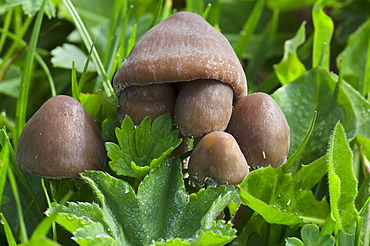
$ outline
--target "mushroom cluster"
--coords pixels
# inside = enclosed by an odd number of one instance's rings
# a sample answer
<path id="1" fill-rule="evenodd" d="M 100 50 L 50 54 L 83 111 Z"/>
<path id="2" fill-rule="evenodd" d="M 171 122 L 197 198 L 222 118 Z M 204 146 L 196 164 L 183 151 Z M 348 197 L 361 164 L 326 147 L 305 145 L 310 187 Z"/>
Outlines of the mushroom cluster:
<path id="1" fill-rule="evenodd" d="M 249 172 L 249 165 L 271 165 L 275 167 L 282 165 L 288 153 L 289 145 L 289 127 L 285 118 L 279 107 L 271 97 L 262 93 L 247 95 L 247 87 L 246 78 L 242 67 L 232 47 L 226 38 L 198 14 L 187 12 L 178 12 L 156 25 L 142 36 L 136 43 L 128 57 L 124 60 L 113 80 L 113 84 L 118 93 L 120 106 L 118 113 L 121 120 L 128 114 L 133 120 L 138 125 L 145 116 L 153 118 L 165 113 L 171 113 L 179 130 L 183 136 L 198 137 L 202 138 L 191 154 L 189 162 L 189 174 L 191 179 L 196 182 L 203 182 L 205 178 L 210 177 L 219 184 L 238 184 Z"/>
<path id="2" fill-rule="evenodd" d="M 80 173 L 86 170 L 100 170 L 104 168 L 106 161 L 106 153 L 103 139 L 98 127 L 92 118 L 80 103 L 75 99 L 68 96 L 60 95 L 52 98 L 45 102 L 26 124 L 19 139 L 16 156 L 17 162 L 21 170 L 44 177 L 53 178 L 78 178 Z"/>

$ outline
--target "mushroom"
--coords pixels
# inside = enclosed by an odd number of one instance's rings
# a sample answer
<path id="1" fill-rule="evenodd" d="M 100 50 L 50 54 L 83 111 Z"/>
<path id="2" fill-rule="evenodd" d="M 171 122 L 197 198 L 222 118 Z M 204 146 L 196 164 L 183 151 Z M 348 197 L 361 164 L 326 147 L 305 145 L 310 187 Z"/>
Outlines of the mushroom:
<path id="1" fill-rule="evenodd" d="M 213 80 L 199 80 L 187 83 L 181 89 L 176 102 L 174 113 L 174 117 L 181 133 L 187 136 L 202 136 L 210 132 L 217 131 L 224 131 L 226 128 L 231 116 L 232 111 L 233 95 L 232 89 L 229 85 Z"/>
<path id="2" fill-rule="evenodd" d="M 205 135 L 194 149 L 190 157 L 188 165 L 189 165 L 189 176 L 191 180 L 197 183 L 203 183 L 207 178 L 211 178 L 215 182 L 220 185 L 225 184 L 231 184 L 229 185 L 239 184 L 249 173 L 249 167 L 246 160 L 235 139 L 232 135 L 226 132 L 216 131 Z"/>
<path id="3" fill-rule="evenodd" d="M 172 84 L 152 84 L 154 85 L 141 86 L 137 86 L 129 87 L 122 91 L 119 98 L 119 102 L 118 117 L 121 122 L 125 116 L 129 115 L 135 125 L 139 125 L 142 120 L 148 115 L 152 120 L 163 114 L 170 113 L 173 115 L 174 107 L 176 99 L 177 92 L 176 87 Z"/>
<path id="4" fill-rule="evenodd" d="M 97 126 L 89 114 L 77 100 L 68 96 L 60 95 L 52 98 L 45 102 L 41 107 L 31 118 L 24 127 L 19 139 L 16 155 L 17 162 L 20 168 L 24 171 L 44 177 L 57 178 L 70 177 L 75 178 L 79 177 L 79 173 L 89 170 L 99 170 L 105 167 L 106 159 L 106 153 L 104 145 L 104 141 Z"/>
<path id="5" fill-rule="evenodd" d="M 238 143 L 249 165 L 266 166 L 270 165 L 276 168 L 284 164 L 289 151 L 289 138 L 290 132 L 288 123 L 282 111 L 279 106 L 272 97 L 267 94 L 258 92 L 248 95 L 241 98 L 235 102 L 233 112 L 228 127 L 226 131 L 233 135 Z"/>
<path id="6" fill-rule="evenodd" d="M 113 84 L 116 90 L 121 91 L 128 87 L 135 86 L 143 86 L 152 84 L 181 83 L 185 89 L 187 83 L 192 81 L 192 86 L 205 83 L 210 79 L 212 85 L 224 83 L 232 88 L 233 93 L 221 92 L 221 94 L 229 94 L 228 99 L 214 97 L 212 103 L 218 100 L 217 105 L 222 105 L 224 101 L 232 102 L 233 98 L 238 98 L 246 94 L 247 89 L 246 78 L 242 67 L 232 47 L 225 37 L 198 14 L 187 12 L 179 12 L 174 14 L 151 29 L 142 36 L 136 43 L 128 57 L 124 61 L 114 77 Z M 196 132 L 187 131 L 182 134 L 190 136 L 203 135 L 213 130 L 208 130 L 207 119 L 199 116 L 199 110 L 190 110 L 187 115 L 191 120 L 198 121 Z M 182 106 L 189 108 L 192 106 L 186 105 L 189 100 L 183 97 L 187 93 L 183 93 L 180 91 L 181 96 L 176 100 L 178 111 L 187 111 L 178 109 Z M 180 130 L 189 128 L 181 121 L 176 116 L 175 122 L 180 126 Z M 203 96 L 199 94 L 198 98 L 191 95 L 194 101 L 201 101 Z M 218 131 L 226 128 L 228 120 L 220 127 L 216 128 Z M 209 110 L 204 110 L 205 117 L 209 116 Z M 227 86 L 215 86 L 223 88 L 228 92 Z M 230 102 L 224 106 L 230 107 Z M 205 103 L 202 107 L 208 107 Z"/>

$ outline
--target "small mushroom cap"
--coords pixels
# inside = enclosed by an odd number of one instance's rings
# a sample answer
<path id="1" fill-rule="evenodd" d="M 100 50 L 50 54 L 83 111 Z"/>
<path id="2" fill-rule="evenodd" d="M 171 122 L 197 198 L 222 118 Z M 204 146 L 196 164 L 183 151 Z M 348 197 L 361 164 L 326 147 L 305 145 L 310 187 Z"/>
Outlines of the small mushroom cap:
<path id="1" fill-rule="evenodd" d="M 288 123 L 283 113 L 278 105 L 270 95 L 263 93 L 253 93 L 236 101 L 227 131 L 233 135 L 237 141 L 246 158 L 249 165 L 267 166 L 278 167 L 284 164 L 289 151 L 289 146 L 290 142 L 289 138 L 290 132 Z"/>
<path id="2" fill-rule="evenodd" d="M 210 79 L 217 80 L 230 85 L 233 88 L 235 96 L 238 97 L 246 94 L 247 88 L 246 78 L 242 67 L 232 47 L 226 38 L 217 30 L 198 14 L 187 12 L 178 12 L 158 24 L 143 35 L 136 43 L 131 52 L 114 77 L 113 84 L 116 89 L 120 91 L 129 86 L 139 86 L 150 84 L 166 83 L 184 81 L 191 81 L 199 79 Z"/>
<path id="3" fill-rule="evenodd" d="M 176 98 L 177 94 L 177 90 L 174 84 L 155 84 L 151 85 L 134 87 L 129 87 L 122 91 L 119 100 L 120 107 L 118 110 L 118 117 L 121 122 L 125 116 L 129 115 L 135 125 L 139 125 L 144 118 L 148 116 L 153 120 L 159 116 L 164 114 L 169 113 L 173 115 Z"/>
<path id="4" fill-rule="evenodd" d="M 191 154 L 189 161 L 189 175 L 192 180 L 198 183 L 203 183 L 207 177 L 212 178 L 218 185 L 227 184 L 239 184 L 249 172 L 249 167 L 245 158 L 233 136 L 225 132 L 217 131 L 208 134 L 202 138 Z"/>
<path id="5" fill-rule="evenodd" d="M 233 92 L 230 86 L 226 84 L 213 80 L 203 80 L 199 81 L 187 82 L 181 89 L 176 101 L 174 113 L 175 121 L 181 133 L 186 136 L 201 136 L 214 131 L 224 131 L 228 125 L 232 112 Z"/>
<path id="6" fill-rule="evenodd" d="M 55 178 L 71 177 L 75 178 L 79 177 L 79 173 L 89 170 L 99 170 L 105 167 L 106 159 L 106 153 L 103 140 L 99 129 L 89 114 L 78 101 L 68 96 L 60 95 L 52 98 L 45 102 L 26 124 L 19 139 L 16 156 L 19 167 L 24 171 L 41 176 Z"/>

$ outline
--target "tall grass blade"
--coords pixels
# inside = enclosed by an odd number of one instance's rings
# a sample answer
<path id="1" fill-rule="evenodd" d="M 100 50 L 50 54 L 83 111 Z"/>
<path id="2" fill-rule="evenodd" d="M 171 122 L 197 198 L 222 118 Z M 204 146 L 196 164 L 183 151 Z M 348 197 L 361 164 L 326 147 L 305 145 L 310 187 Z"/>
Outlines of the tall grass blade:
<path id="1" fill-rule="evenodd" d="M 49 82 L 49 84 L 51 91 L 52 96 L 56 96 L 56 92 L 54 80 L 49 69 L 47 65 L 40 55 L 36 52 L 35 54 L 35 58 L 38 63 L 44 71 L 47 78 Z M 0 33 L 2 33 L 4 37 L 8 37 L 12 39 L 14 44 L 20 45 L 22 48 L 27 46 L 27 43 L 23 40 L 21 39 L 17 36 L 4 29 L 0 28 Z"/>
<path id="2" fill-rule="evenodd" d="M 78 89 L 79 93 L 81 92 L 85 81 L 85 79 L 87 75 L 87 71 L 91 58 L 93 47 L 94 46 L 92 46 L 89 51 L 88 56 L 86 62 L 84 66 L 84 68 L 79 81 L 78 84 Z"/>
<path id="3" fill-rule="evenodd" d="M 2 148 L 0 155 L 0 211 L 4 211 L 2 210 L 3 198 L 3 194 L 5 186 L 7 174 L 7 171 L 9 163 L 9 143 L 7 142 L 5 142 Z"/>
<path id="4" fill-rule="evenodd" d="M 265 0 L 260 0 L 256 2 L 256 3 L 251 14 L 245 23 L 240 34 L 239 38 L 235 47 L 235 51 L 238 57 L 241 58 L 245 49 L 247 46 L 250 39 L 253 34 L 260 19 L 262 14 L 265 3 Z"/>
<path id="5" fill-rule="evenodd" d="M 13 8 L 10 8 L 6 14 L 3 27 L 3 30 L 8 31 L 11 21 L 13 12 Z M 6 38 L 5 34 L 4 36 L 2 35 L 0 39 L 0 52 L 2 51 Z"/>
<path id="6" fill-rule="evenodd" d="M 137 28 L 137 24 L 134 24 L 133 27 L 132 32 L 128 41 L 128 46 L 126 51 L 127 53 L 126 52 L 126 57 L 128 56 L 136 42 L 136 36 Z"/>
<path id="7" fill-rule="evenodd" d="M 367 51 L 366 64 L 365 68 L 364 85 L 362 94 L 365 95 L 365 96 L 370 94 L 370 37 L 368 40 Z"/>
<path id="8" fill-rule="evenodd" d="M 11 168 L 8 168 L 8 177 L 10 185 L 11 185 L 12 193 L 14 197 L 16 204 L 17 212 L 20 228 L 20 240 L 23 244 L 24 243 L 28 242 L 28 238 L 26 229 L 25 222 L 23 214 L 22 205 L 21 203 L 17 185 L 14 175 Z"/>
<path id="9" fill-rule="evenodd" d="M 8 245 L 11 246 L 16 246 L 17 244 L 12 231 L 8 222 L 3 214 L 4 213 L 0 213 L 1 223 L 3 224 L 6 237 Z"/>
<path id="10" fill-rule="evenodd" d="M 151 24 L 150 27 L 151 28 L 157 24 L 160 18 L 163 6 L 163 0 L 159 0 L 157 4 L 155 14 Z"/>
<path id="11" fill-rule="evenodd" d="M 14 146 L 17 146 L 18 139 L 26 121 L 26 115 L 28 102 L 29 92 L 32 76 L 32 69 L 34 64 L 34 60 L 36 51 L 36 47 L 44 13 L 44 8 L 45 2 L 44 0 L 43 6 L 37 15 L 36 19 L 32 33 L 26 58 L 25 68 L 23 72 L 22 81 L 20 86 L 19 97 L 17 102 L 16 113 L 16 119 L 14 136 L 13 140 L 14 142 Z"/>
<path id="12" fill-rule="evenodd" d="M 80 94 L 79 87 L 77 81 L 77 76 L 75 66 L 75 64 L 73 60 L 72 62 L 71 79 L 72 95 L 75 99 L 79 101 L 79 92 Z"/>
<path id="13" fill-rule="evenodd" d="M 92 40 L 88 32 L 79 15 L 74 6 L 70 0 L 62 0 L 65 5 L 72 18 L 81 37 L 84 43 L 86 48 L 89 49 L 93 44 Z M 92 53 L 92 59 L 97 69 L 97 71 L 103 82 L 102 83 L 104 90 L 108 97 L 112 95 L 113 93 L 113 89 L 111 85 L 109 80 L 102 62 L 97 51 L 95 47 L 94 46 Z"/>

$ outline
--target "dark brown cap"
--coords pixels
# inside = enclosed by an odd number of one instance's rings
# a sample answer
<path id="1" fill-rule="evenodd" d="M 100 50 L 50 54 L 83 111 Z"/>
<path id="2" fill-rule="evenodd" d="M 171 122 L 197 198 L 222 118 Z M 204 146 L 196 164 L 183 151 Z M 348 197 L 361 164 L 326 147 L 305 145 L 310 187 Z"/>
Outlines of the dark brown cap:
<path id="1" fill-rule="evenodd" d="M 247 90 L 246 78 L 242 67 L 232 47 L 226 38 L 217 30 L 198 14 L 187 12 L 178 12 L 158 24 L 147 32 L 137 41 L 130 54 L 119 69 L 114 78 L 113 84 L 116 89 L 120 91 L 129 86 L 140 86 L 151 84 L 190 81 L 201 79 L 209 79 L 216 80 L 230 85 L 233 89 L 236 98 L 245 95 Z"/>
<path id="2" fill-rule="evenodd" d="M 98 170 L 104 168 L 106 161 L 106 153 L 103 140 L 99 129 L 89 114 L 77 100 L 68 96 L 58 95 L 46 101 L 27 123 L 24 128 L 19 139 L 16 156 L 19 167 L 24 171 L 41 176 L 55 178 L 71 177 L 75 178 L 79 177 L 79 173 L 89 170 Z"/>

